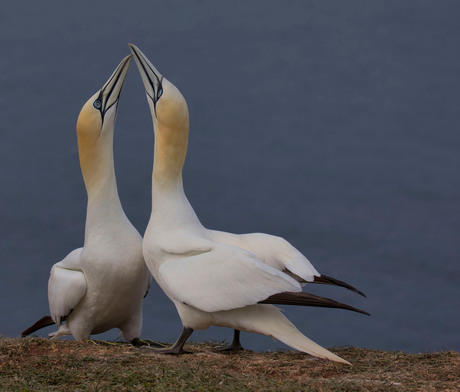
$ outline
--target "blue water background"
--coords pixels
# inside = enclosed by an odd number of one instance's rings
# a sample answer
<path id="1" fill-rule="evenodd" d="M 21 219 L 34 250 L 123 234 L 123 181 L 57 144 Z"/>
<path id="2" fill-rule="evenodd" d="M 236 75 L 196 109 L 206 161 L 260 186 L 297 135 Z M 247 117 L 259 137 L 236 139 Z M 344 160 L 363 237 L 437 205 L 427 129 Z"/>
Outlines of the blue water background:
<path id="1" fill-rule="evenodd" d="M 195 1 L 122 1 L 36 2 L 19 0 L 0 4 L 0 334 L 14 336 L 47 312 L 47 282 L 51 266 L 83 243 L 86 197 L 79 166 L 74 123 L 82 105 L 104 82 L 124 55 L 128 54 L 127 42 L 136 43 L 168 79 L 181 89 L 189 104 L 191 123 L 190 143 L 184 174 L 185 190 L 204 226 L 237 233 L 260 231 L 283 236 L 304 253 L 321 272 L 349 282 L 367 293 L 367 300 L 337 287 L 315 287 L 309 290 L 368 310 L 372 317 L 331 309 L 286 308 L 286 315 L 308 336 L 324 346 L 346 345 L 413 352 L 460 348 L 460 128 L 460 3 L 456 1 Z M 132 66 L 122 94 L 115 134 L 115 157 L 119 192 L 126 213 L 142 234 L 149 219 L 153 139 L 152 127 L 140 77 Z M 173 342 L 182 328 L 174 307 L 155 285 L 144 303 L 144 337 Z M 246 334 L 241 337 L 245 346 L 259 351 L 286 347 L 270 338 Z M 193 339 L 231 339 L 231 330 L 220 328 L 194 333 Z M 116 330 L 103 336 L 115 338 Z"/>

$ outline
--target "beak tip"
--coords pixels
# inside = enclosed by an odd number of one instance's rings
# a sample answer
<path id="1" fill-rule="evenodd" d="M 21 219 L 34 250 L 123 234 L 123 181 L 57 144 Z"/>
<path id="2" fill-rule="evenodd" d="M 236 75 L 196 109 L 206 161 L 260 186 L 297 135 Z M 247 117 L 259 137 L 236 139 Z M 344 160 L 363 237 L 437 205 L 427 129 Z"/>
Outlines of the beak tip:
<path id="1" fill-rule="evenodd" d="M 132 53 L 135 53 L 135 51 L 137 48 L 134 44 L 130 43 L 128 43 L 128 45 Z"/>

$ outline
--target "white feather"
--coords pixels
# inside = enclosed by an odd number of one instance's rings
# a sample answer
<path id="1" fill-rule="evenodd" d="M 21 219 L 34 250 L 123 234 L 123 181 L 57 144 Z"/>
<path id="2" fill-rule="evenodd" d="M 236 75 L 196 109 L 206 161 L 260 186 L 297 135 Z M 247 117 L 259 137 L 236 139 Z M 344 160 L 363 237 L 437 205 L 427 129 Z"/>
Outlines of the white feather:
<path id="1" fill-rule="evenodd" d="M 263 233 L 235 234 L 220 231 L 208 230 L 210 237 L 219 242 L 233 245 L 247 250 L 253 253 L 260 260 L 268 265 L 281 271 L 288 271 L 302 280 L 306 282 L 312 282 L 315 276 L 320 276 L 320 274 L 314 267 L 306 257 L 287 241 L 283 238 Z"/>
<path id="2" fill-rule="evenodd" d="M 282 313 L 278 308 L 272 305 L 254 305 L 245 308 L 235 309 L 230 311 L 214 313 L 212 315 L 215 325 L 217 325 L 235 328 L 242 331 L 258 333 L 275 338 L 291 347 L 317 357 L 348 364 L 351 364 L 322 347 L 301 333 Z"/>
<path id="3" fill-rule="evenodd" d="M 159 278 L 166 286 L 170 295 L 177 300 L 204 311 L 209 312 L 238 308 L 257 303 L 276 293 L 288 291 L 294 292 L 301 291 L 301 287 L 298 282 L 276 269 L 264 264 L 252 254 L 242 249 L 232 246 L 209 242 L 201 238 L 196 238 L 195 243 L 199 245 L 204 242 L 210 249 L 201 253 L 196 253 L 193 248 L 181 255 L 163 263 L 159 269 Z M 183 243 L 182 238 L 177 238 L 178 243 Z"/>
<path id="4" fill-rule="evenodd" d="M 51 271 L 50 278 L 48 284 L 48 295 L 51 317 L 56 324 L 60 326 L 62 322 L 72 311 L 78 304 L 83 297 L 86 291 L 86 282 L 85 277 L 82 271 L 67 269 L 55 265 Z"/>

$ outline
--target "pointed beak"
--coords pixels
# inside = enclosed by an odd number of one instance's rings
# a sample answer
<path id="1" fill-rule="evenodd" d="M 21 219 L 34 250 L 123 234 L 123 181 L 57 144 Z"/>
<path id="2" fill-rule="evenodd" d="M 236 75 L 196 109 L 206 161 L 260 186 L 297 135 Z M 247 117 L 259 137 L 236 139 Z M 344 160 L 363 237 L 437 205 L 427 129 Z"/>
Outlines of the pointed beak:
<path id="1" fill-rule="evenodd" d="M 100 107 L 98 108 L 101 112 L 103 114 L 115 104 L 118 102 L 121 92 L 129 67 L 132 56 L 133 55 L 129 55 L 123 59 L 111 76 L 101 89 L 98 100 L 96 101 Z"/>
<path id="2" fill-rule="evenodd" d="M 132 53 L 142 79 L 147 95 L 153 102 L 155 106 L 156 103 L 163 93 L 162 84 L 163 77 L 142 52 L 139 48 L 132 44 L 129 44 Z"/>

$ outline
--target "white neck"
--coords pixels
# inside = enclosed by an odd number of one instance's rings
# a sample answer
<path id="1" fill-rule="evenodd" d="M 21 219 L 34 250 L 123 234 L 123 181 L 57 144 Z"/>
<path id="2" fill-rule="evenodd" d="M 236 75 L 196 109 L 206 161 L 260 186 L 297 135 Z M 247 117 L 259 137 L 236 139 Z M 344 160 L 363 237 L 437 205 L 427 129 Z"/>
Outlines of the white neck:
<path id="1" fill-rule="evenodd" d="M 101 238 L 97 234 L 102 234 L 107 227 L 109 231 L 123 224 L 130 224 L 122 208 L 118 193 L 114 168 L 113 149 L 113 132 L 102 133 L 97 140 L 90 140 L 79 137 L 79 153 L 82 172 L 88 197 L 87 211 L 85 233 L 85 247 L 91 239 L 97 240 Z"/>
<path id="2" fill-rule="evenodd" d="M 188 229 L 201 228 L 202 226 L 195 212 L 189 202 L 186 196 L 183 188 L 182 175 L 178 176 L 175 180 L 164 183 L 157 179 L 154 174 L 152 181 L 152 211 L 151 220 L 152 224 L 161 224 L 161 228 L 178 229 Z"/>

